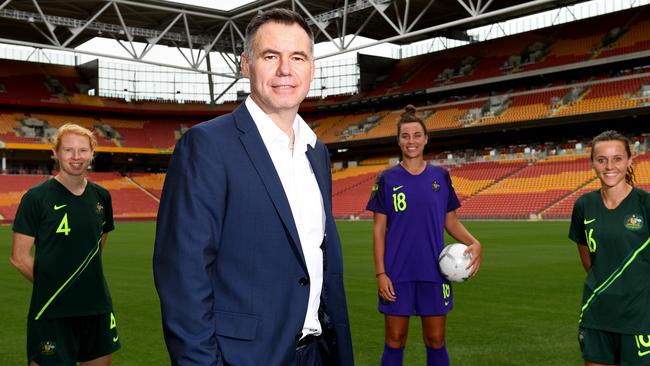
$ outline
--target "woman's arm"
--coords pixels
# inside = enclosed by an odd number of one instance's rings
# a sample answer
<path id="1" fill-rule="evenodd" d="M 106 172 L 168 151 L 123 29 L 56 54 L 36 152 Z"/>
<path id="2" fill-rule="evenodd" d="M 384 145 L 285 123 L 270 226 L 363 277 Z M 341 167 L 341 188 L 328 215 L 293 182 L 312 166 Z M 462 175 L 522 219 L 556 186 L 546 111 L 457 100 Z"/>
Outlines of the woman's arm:
<path id="1" fill-rule="evenodd" d="M 469 246 L 465 253 L 471 253 L 472 257 L 470 264 L 471 269 L 470 276 L 474 275 L 478 272 L 482 258 L 482 247 L 480 243 L 463 225 L 458 218 L 455 210 L 447 213 L 444 226 L 446 231 L 450 235 L 456 240 Z"/>
<path id="2" fill-rule="evenodd" d="M 21 233 L 14 232 L 13 236 L 12 251 L 10 259 L 11 264 L 26 278 L 31 282 L 33 282 L 34 258 L 31 253 L 31 249 L 35 242 L 35 238 Z"/>
<path id="3" fill-rule="evenodd" d="M 589 249 L 587 245 L 579 244 L 577 245 L 580 258 L 583 266 L 586 272 L 590 271 L 591 265 L 591 259 Z"/>
<path id="4" fill-rule="evenodd" d="M 387 223 L 387 218 L 385 214 L 374 212 L 373 247 L 375 265 L 375 271 L 379 295 L 384 299 L 390 301 L 395 301 L 396 297 L 392 283 L 385 271 L 384 261 L 385 249 L 385 239 Z"/>

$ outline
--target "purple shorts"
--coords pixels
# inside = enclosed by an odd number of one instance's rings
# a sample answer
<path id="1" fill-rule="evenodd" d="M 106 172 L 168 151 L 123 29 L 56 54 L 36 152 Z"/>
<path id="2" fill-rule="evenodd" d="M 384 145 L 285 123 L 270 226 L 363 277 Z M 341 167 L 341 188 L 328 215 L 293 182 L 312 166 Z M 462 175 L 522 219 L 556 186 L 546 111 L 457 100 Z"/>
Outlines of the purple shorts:
<path id="1" fill-rule="evenodd" d="M 397 299 L 393 302 L 386 301 L 379 296 L 379 302 L 378 311 L 386 315 L 403 316 L 442 316 L 447 314 L 453 307 L 453 294 L 451 284 L 447 283 L 441 283 L 414 281 L 410 282 L 393 283 Z"/>

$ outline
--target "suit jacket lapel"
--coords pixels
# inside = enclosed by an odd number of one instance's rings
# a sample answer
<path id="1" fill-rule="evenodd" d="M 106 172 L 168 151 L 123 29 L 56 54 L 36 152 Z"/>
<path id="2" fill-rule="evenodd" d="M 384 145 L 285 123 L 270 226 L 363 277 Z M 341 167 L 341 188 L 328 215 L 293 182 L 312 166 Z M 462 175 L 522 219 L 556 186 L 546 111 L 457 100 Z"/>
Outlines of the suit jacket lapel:
<path id="1" fill-rule="evenodd" d="M 252 118 L 242 103 L 233 113 L 238 129 L 243 132 L 239 137 L 250 159 L 262 181 L 282 221 L 292 240 L 290 244 L 301 265 L 306 273 L 308 273 L 294 219 L 293 218 L 290 206 L 279 177 L 262 139 Z"/>
<path id="2" fill-rule="evenodd" d="M 329 213 L 331 212 L 330 201 L 330 194 L 326 185 L 325 177 L 325 173 L 321 169 L 324 165 L 323 158 L 324 158 L 323 154 L 320 154 L 308 144 L 306 154 L 316 178 L 321 194 L 325 212 L 326 218 L 329 217 Z"/>

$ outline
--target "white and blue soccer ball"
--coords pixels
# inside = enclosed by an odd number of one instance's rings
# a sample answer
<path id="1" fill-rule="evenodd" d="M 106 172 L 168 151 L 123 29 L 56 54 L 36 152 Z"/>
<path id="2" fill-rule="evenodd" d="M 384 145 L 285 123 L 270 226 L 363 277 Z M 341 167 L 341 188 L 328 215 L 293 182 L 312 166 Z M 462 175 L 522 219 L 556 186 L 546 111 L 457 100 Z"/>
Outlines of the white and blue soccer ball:
<path id="1" fill-rule="evenodd" d="M 469 279 L 471 268 L 468 268 L 472 258 L 471 252 L 465 255 L 464 253 L 467 248 L 466 244 L 458 243 L 446 245 L 440 254 L 439 259 L 439 267 L 442 275 L 450 281 L 455 282 L 463 282 Z"/>

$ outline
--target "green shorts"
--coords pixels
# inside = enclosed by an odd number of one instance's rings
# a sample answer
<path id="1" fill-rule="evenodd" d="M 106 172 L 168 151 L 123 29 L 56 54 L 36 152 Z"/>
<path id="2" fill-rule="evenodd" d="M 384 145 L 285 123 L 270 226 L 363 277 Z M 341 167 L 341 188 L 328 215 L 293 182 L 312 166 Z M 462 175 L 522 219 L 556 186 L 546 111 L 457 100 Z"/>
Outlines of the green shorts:
<path id="1" fill-rule="evenodd" d="M 588 361 L 603 364 L 614 364 L 622 366 L 646 366 L 650 365 L 650 334 L 644 335 L 633 335 L 617 333 L 594 329 L 580 327 L 578 336 L 583 358 Z"/>
<path id="2" fill-rule="evenodd" d="M 74 365 L 78 362 L 89 361 L 112 353 L 121 348 L 115 320 L 113 313 L 97 315 L 63 318 L 43 319 L 35 320 L 30 317 L 27 323 L 27 351 L 28 361 L 33 361 L 42 366 L 59 365 Z"/>

